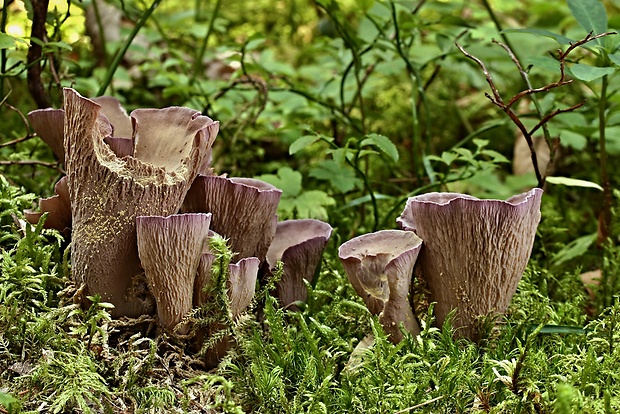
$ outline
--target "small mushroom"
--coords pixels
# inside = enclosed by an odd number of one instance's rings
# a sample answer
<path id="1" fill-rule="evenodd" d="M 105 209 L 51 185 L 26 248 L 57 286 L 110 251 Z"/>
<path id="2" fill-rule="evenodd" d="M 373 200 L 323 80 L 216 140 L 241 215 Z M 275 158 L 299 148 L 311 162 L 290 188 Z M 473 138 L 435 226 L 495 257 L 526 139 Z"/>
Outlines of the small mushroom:
<path id="1" fill-rule="evenodd" d="M 248 307 L 254 297 L 257 278 L 260 262 L 258 258 L 254 257 L 244 258 L 233 264 L 229 264 L 228 269 L 228 278 L 227 285 L 230 304 L 231 317 L 233 321 L 237 319 L 242 312 Z M 212 284 L 211 272 L 211 268 L 214 258 L 210 253 L 204 253 L 201 258 L 201 262 L 198 268 L 197 283 L 194 288 L 195 295 L 194 302 L 196 306 L 201 306 L 211 299 L 205 292 L 207 286 L 200 283 Z M 211 348 L 206 356 L 206 363 L 208 367 L 215 367 L 225 355 L 230 348 L 232 339 L 228 335 L 223 337 Z M 209 336 L 216 334 L 217 332 L 227 328 L 219 323 L 213 323 L 207 330 Z M 205 333 L 198 332 L 199 343 L 204 340 Z"/>
<path id="2" fill-rule="evenodd" d="M 266 256 L 266 260 L 270 271 L 274 268 L 278 260 L 282 260 L 284 267 L 283 276 L 276 286 L 276 294 L 282 307 L 296 306 L 292 304 L 297 301 L 304 301 L 308 298 L 304 280 L 311 282 L 318 266 L 325 246 L 331 235 L 332 227 L 324 222 L 312 219 L 302 219 L 300 220 L 289 220 L 278 223 L 275 236 Z"/>
<path id="3" fill-rule="evenodd" d="M 271 185 L 261 181 L 247 178 L 229 178 L 217 176 L 200 176 L 195 180 L 187 194 L 181 212 L 210 212 L 214 215 L 211 227 L 217 233 L 230 240 L 233 252 L 237 253 L 236 260 L 248 257 L 257 257 L 262 263 L 275 234 L 277 223 L 277 217 L 276 212 L 282 191 Z"/>
<path id="4" fill-rule="evenodd" d="M 404 338 L 399 326 L 402 322 L 405 329 L 416 335 L 420 333 L 420 328 L 414 315 L 408 300 L 408 295 L 414 266 L 422 245 L 422 240 L 413 233 L 399 230 L 383 230 L 376 232 L 356 237 L 341 245 L 339 249 L 339 257 L 349 280 L 356 291 L 362 298 L 373 315 L 378 315 L 381 323 L 392 342 L 397 343 Z"/>
<path id="5" fill-rule="evenodd" d="M 450 310 L 459 309 L 453 322 L 457 335 L 479 341 L 479 333 L 475 323 L 478 317 L 492 313 L 505 313 L 530 256 L 540 215 L 542 191 L 537 188 L 506 200 L 481 200 L 471 196 L 454 193 L 431 193 L 409 198 L 403 212 L 397 221 L 404 230 L 412 230 L 424 240 L 424 248 L 421 253 L 416 267 L 429 285 L 432 301 L 436 303 L 435 309 L 436 323 L 441 326 Z"/>
<path id="6" fill-rule="evenodd" d="M 67 87 L 64 91 L 65 122 L 64 127 L 67 180 L 73 217 L 72 250 L 73 277 L 77 283 L 86 285 L 85 293 L 89 295 L 99 294 L 103 300 L 114 304 L 113 316 L 137 316 L 151 312 L 152 305 L 148 297 L 142 299 L 135 290 L 142 273 L 136 240 L 136 216 L 166 216 L 177 213 L 184 198 L 218 132 L 218 123 L 195 111 L 161 110 L 159 119 L 150 116 L 147 121 L 163 127 L 159 129 L 140 123 L 147 120 L 139 115 L 133 118 L 136 146 L 135 155 L 119 158 L 103 141 L 113 133 L 107 118 L 100 114 L 100 105 L 82 96 Z M 149 153 L 147 143 L 152 144 L 153 153 Z"/>
<path id="7" fill-rule="evenodd" d="M 36 224 L 44 213 L 49 213 L 44 224 L 44 228 L 55 229 L 66 235 L 70 234 L 72 216 L 68 189 L 66 177 L 62 177 L 56 184 L 54 188 L 56 194 L 51 197 L 39 200 L 39 208 L 40 212 L 35 212 L 31 210 L 24 211 L 25 218 L 32 224 Z"/>
<path id="8" fill-rule="evenodd" d="M 211 214 L 180 214 L 167 217 L 147 216 L 136 217 L 137 242 L 139 255 L 149 289 L 153 293 L 157 306 L 157 312 L 160 325 L 168 332 L 172 332 L 177 325 L 192 308 L 194 289 L 194 284 L 199 263 L 207 238 Z M 187 334 L 190 326 L 186 325 L 178 329 L 179 334 Z"/>
<path id="9" fill-rule="evenodd" d="M 64 135 L 63 131 L 64 119 L 64 111 L 61 109 L 56 109 L 49 108 L 45 109 L 40 109 L 29 112 L 27 116 L 30 123 L 37 134 L 52 150 L 58 159 L 62 162 L 64 162 L 64 150 L 63 139 Z"/>

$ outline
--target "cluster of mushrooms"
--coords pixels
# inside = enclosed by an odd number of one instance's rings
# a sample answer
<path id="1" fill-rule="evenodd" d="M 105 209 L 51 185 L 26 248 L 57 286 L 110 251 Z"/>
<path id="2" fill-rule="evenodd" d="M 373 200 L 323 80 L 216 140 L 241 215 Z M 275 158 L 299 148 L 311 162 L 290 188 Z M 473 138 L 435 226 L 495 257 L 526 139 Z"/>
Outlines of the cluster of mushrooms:
<path id="1" fill-rule="evenodd" d="M 479 338 L 479 318 L 491 314 L 503 314 L 508 307 L 529 259 L 540 217 L 541 189 L 536 188 L 505 200 L 481 200 L 471 196 L 454 193 L 428 193 L 408 199 L 405 209 L 397 220 L 402 230 L 385 230 L 357 237 L 340 246 L 339 255 L 349 280 L 372 314 L 378 315 L 385 331 L 396 344 L 404 338 L 400 325 L 415 335 L 421 331 L 408 298 L 414 272 L 427 283 L 431 301 L 436 303 L 434 309 L 437 326 L 442 326 L 448 314 L 456 308 L 457 312 L 452 323 L 457 335 L 477 342 Z"/>
<path id="2" fill-rule="evenodd" d="M 219 130 L 219 123 L 189 108 L 139 109 L 128 115 L 116 99 L 109 97 L 86 99 L 68 87 L 64 91 L 64 108 L 36 110 L 27 115 L 34 129 L 64 163 L 67 174 L 55 186 L 56 195 L 40 201 L 40 212 L 26 211 L 26 218 L 34 224 L 47 212 L 45 226 L 71 233 L 72 276 L 77 285 L 84 287 L 84 296 L 99 295 L 103 301 L 113 304 L 113 317 L 136 317 L 157 312 L 158 322 L 164 331 L 187 335 L 191 328 L 183 319 L 191 310 L 211 300 L 206 292 L 213 282 L 211 268 L 214 258 L 208 242 L 215 232 L 228 240 L 235 256 L 228 269 L 228 294 L 234 319 L 250 304 L 258 278 L 271 272 L 281 260 L 284 273 L 275 290 L 282 307 L 295 308 L 295 303 L 306 299 L 305 283 L 312 280 L 332 231 L 330 224 L 311 219 L 278 221 L 276 213 L 282 190 L 259 180 L 214 175 L 210 166 L 212 145 Z M 338 253 L 350 282 L 395 343 L 403 339 L 402 327 L 416 335 L 420 329 L 408 297 L 414 272 L 428 283 L 439 326 L 451 310 L 458 309 L 454 324 L 461 336 L 476 340 L 475 320 L 480 315 L 505 312 L 529 258 L 540 214 L 541 189 L 535 189 L 505 201 L 483 200 L 455 193 L 432 193 L 410 198 L 398 222 L 403 230 L 385 230 L 357 237 L 341 245 Z"/>
<path id="3" fill-rule="evenodd" d="M 289 307 L 306 298 L 305 280 L 311 281 L 333 228 L 326 223 L 311 219 L 278 221 L 276 213 L 282 191 L 269 184 L 255 179 L 215 176 L 209 167 L 212 145 L 219 130 L 219 123 L 189 108 L 139 109 L 128 115 L 116 99 L 108 97 L 87 99 L 67 87 L 64 91 L 64 108 L 36 110 L 28 114 L 30 123 L 41 138 L 48 143 L 65 166 L 66 174 L 55 186 L 56 196 L 39 201 L 40 212 L 26 211 L 26 219 L 35 224 L 44 212 L 48 214 L 45 226 L 71 233 L 72 276 L 76 284 L 84 287 L 84 296 L 99 295 L 103 301 L 113 304 L 112 315 L 116 317 L 135 317 L 156 312 L 160 326 L 167 332 L 187 334 L 191 328 L 182 319 L 193 309 L 209 300 L 206 294 L 211 283 L 211 267 L 214 257 L 209 247 L 209 239 L 215 233 L 227 239 L 235 255 L 228 269 L 228 293 L 233 317 L 238 316 L 250 303 L 254 295 L 257 277 L 270 273 L 278 261 L 283 262 L 283 274 L 275 289 L 282 307 Z"/>

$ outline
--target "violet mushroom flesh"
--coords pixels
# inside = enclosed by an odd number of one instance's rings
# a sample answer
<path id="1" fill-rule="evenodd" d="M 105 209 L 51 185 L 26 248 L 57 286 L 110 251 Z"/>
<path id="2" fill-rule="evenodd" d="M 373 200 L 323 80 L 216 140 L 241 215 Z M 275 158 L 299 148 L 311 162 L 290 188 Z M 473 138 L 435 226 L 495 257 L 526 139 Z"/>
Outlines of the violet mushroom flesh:
<path id="1" fill-rule="evenodd" d="M 269 184 L 258 180 L 243 178 L 229 178 L 217 176 L 204 176 L 200 175 L 193 183 L 183 203 L 182 212 L 211 212 L 213 216 L 211 227 L 213 231 L 230 240 L 232 251 L 236 253 L 235 260 L 250 257 L 256 257 L 263 262 L 276 231 L 277 221 L 276 212 L 282 191 Z"/>
<path id="2" fill-rule="evenodd" d="M 278 223 L 275 236 L 267 253 L 266 259 L 270 270 L 274 268 L 279 259 L 283 262 L 283 274 L 276 286 L 276 294 L 282 307 L 288 307 L 297 301 L 304 301 L 308 298 L 304 281 L 312 282 L 325 246 L 331 235 L 332 227 L 324 222 L 312 219 L 302 219 L 300 220 L 289 220 Z"/>
<path id="3" fill-rule="evenodd" d="M 85 283 L 87 295 L 99 294 L 102 300 L 114 304 L 113 316 L 137 316 L 152 311 L 152 301 L 147 293 L 142 297 L 142 273 L 136 240 L 136 216 L 166 216 L 177 213 L 185 196 L 217 134 L 218 123 L 188 108 L 167 108 L 156 112 L 135 110 L 132 114 L 134 142 L 150 143 L 152 153 L 144 144 L 136 155 L 119 158 L 103 140 L 111 135 L 112 129 L 107 119 L 100 114 L 100 105 L 81 96 L 67 87 L 64 91 L 65 122 L 64 127 L 67 180 L 73 218 L 72 249 L 73 278 L 79 284 Z"/>
<path id="4" fill-rule="evenodd" d="M 422 240 L 413 233 L 399 230 L 383 230 L 376 232 L 356 237 L 341 245 L 339 249 L 339 256 L 349 280 L 356 291 L 362 297 L 372 315 L 378 315 L 384 329 L 390 336 L 390 340 L 395 343 L 400 342 L 404 338 L 399 326 L 402 322 L 405 329 L 416 335 L 421 331 L 408 300 L 408 296 L 415 263 L 422 246 Z"/>
<path id="5" fill-rule="evenodd" d="M 231 322 L 237 319 L 242 312 L 248 307 L 254 297 L 257 278 L 260 262 L 258 258 L 254 257 L 240 259 L 237 263 L 228 265 L 228 279 L 226 283 L 228 291 L 227 291 L 230 302 L 230 314 Z M 207 286 L 199 284 L 204 283 L 210 284 L 214 282 L 211 276 L 211 268 L 207 265 L 213 263 L 213 256 L 209 253 L 204 253 L 198 270 L 198 274 L 195 280 L 200 281 L 194 288 L 194 305 L 201 306 L 211 299 L 205 292 L 209 290 Z M 208 367 L 216 366 L 219 361 L 223 358 L 230 347 L 231 343 L 231 338 L 227 335 L 217 341 L 206 356 L 206 362 Z M 226 327 L 218 323 L 213 323 L 207 330 L 210 337 Z M 199 332 L 199 337 L 204 340 L 204 335 Z M 201 292 L 197 296 L 196 292 Z"/>
<path id="6" fill-rule="evenodd" d="M 415 231 L 426 243 L 415 266 L 429 285 L 432 301 L 436 302 L 435 311 L 436 321 L 439 326 L 443 324 L 448 313 L 454 309 L 458 309 L 453 325 L 457 329 L 457 335 L 477 341 L 480 333 L 476 325 L 477 318 L 492 313 L 501 314 L 506 311 L 530 256 L 540 215 L 541 189 L 537 188 L 505 200 L 481 200 L 471 196 L 453 193 L 430 193 L 410 198 L 403 212 L 397 221 L 403 229 Z"/>
<path id="7" fill-rule="evenodd" d="M 64 146 L 63 142 L 64 132 L 63 128 L 64 122 L 64 111 L 60 109 L 45 108 L 29 112 L 27 116 L 30 123 L 37 134 L 52 150 L 53 152 L 60 161 L 64 163 Z"/>
<path id="8" fill-rule="evenodd" d="M 137 242 L 140 260 L 143 267 L 148 286 L 155 298 L 159 323 L 167 332 L 172 332 L 182 319 L 192 308 L 194 284 L 199 263 L 207 238 L 211 214 L 180 214 L 167 217 L 149 216 L 136 218 Z M 178 333 L 187 334 L 190 326 L 185 325 L 178 328 Z"/>
<path id="9" fill-rule="evenodd" d="M 36 224 L 44 213 L 49 213 L 44 224 L 45 228 L 55 229 L 68 235 L 70 231 L 72 218 L 68 187 L 66 181 L 66 177 L 62 177 L 56 184 L 54 188 L 56 194 L 51 197 L 39 200 L 39 208 L 40 212 L 36 212 L 29 210 L 24 211 L 25 218 L 32 224 Z"/>

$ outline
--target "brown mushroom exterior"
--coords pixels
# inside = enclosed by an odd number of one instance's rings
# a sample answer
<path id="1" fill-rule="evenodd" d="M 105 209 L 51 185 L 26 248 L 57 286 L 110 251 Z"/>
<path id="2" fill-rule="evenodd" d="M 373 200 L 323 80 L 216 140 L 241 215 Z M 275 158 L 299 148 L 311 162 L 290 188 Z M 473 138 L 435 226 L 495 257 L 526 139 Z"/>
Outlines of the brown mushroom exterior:
<path id="1" fill-rule="evenodd" d="M 283 263 L 283 274 L 276 286 L 276 294 L 282 307 L 286 308 L 298 301 L 305 301 L 307 297 L 307 292 L 304 280 L 311 282 L 314 278 L 316 270 L 320 262 L 323 251 L 332 233 L 332 227 L 327 223 L 313 219 L 302 219 L 298 220 L 289 220 L 278 223 L 275 236 L 266 256 L 268 266 L 271 271 L 280 259 Z"/>
<path id="2" fill-rule="evenodd" d="M 229 278 L 227 284 L 231 315 L 232 320 L 237 319 L 242 312 L 248 307 L 254 297 L 257 278 L 259 267 L 261 262 L 258 258 L 254 257 L 244 258 L 233 264 L 229 264 L 228 269 L 228 274 Z M 231 345 L 232 338 L 228 336 L 224 336 L 211 348 L 206 356 L 206 364 L 208 368 L 216 366 L 219 362 L 226 354 Z M 210 259 L 212 264 L 212 257 L 208 252 L 202 255 L 204 262 L 199 266 L 197 280 L 203 283 L 211 283 L 210 266 L 205 266 Z M 194 299 L 195 305 L 200 306 L 207 302 L 210 298 L 205 293 L 205 287 L 198 284 L 194 288 L 194 292 L 200 291 L 199 300 Z M 213 323 L 207 330 L 209 335 L 214 335 L 219 331 L 226 328 L 219 323 Z M 198 332 L 199 343 L 203 341 L 205 332 Z M 203 272 L 209 272 L 205 275 Z"/>
<path id="3" fill-rule="evenodd" d="M 230 240 L 232 251 L 236 253 L 235 260 L 239 260 L 247 257 L 256 257 L 263 262 L 276 231 L 277 221 L 277 209 L 282 191 L 271 185 L 258 180 L 243 178 L 229 178 L 217 176 L 200 176 L 195 180 L 187 194 L 181 212 L 211 212 L 214 216 L 210 227 L 217 233 Z"/>
<path id="4" fill-rule="evenodd" d="M 402 322 L 405 329 L 416 335 L 420 333 L 420 328 L 409 303 L 408 297 L 414 266 L 422 245 L 422 240 L 413 233 L 399 230 L 384 230 L 356 237 L 341 245 L 339 249 L 339 256 L 349 280 L 356 291 L 362 298 L 373 315 L 378 315 L 386 333 L 390 335 L 390 340 L 395 343 L 401 342 L 403 336 L 399 326 Z"/>
<path id="5" fill-rule="evenodd" d="M 477 318 L 492 313 L 501 314 L 506 311 L 530 256 L 540 215 L 541 189 L 537 188 L 506 200 L 481 200 L 474 197 L 455 193 L 430 193 L 410 198 L 403 212 L 397 221 L 403 229 L 412 230 L 423 239 L 425 244 L 416 265 L 431 290 L 431 300 L 436 303 L 435 308 L 436 324 L 442 326 L 448 313 L 454 309 L 458 309 L 453 325 L 457 329 L 457 335 L 479 341 L 479 334 L 476 324 Z"/>
<path id="6" fill-rule="evenodd" d="M 36 224 L 44 213 L 49 213 L 44 224 L 44 228 L 55 229 L 66 235 L 70 233 L 71 224 L 72 218 L 70 201 L 66 177 L 62 177 L 55 185 L 54 190 L 56 194 L 51 197 L 39 200 L 39 208 L 40 212 L 36 212 L 29 210 L 24 211 L 25 218 L 32 224 Z"/>
<path id="7" fill-rule="evenodd" d="M 143 216 L 136 218 L 137 243 L 140 260 L 143 268 L 148 286 L 155 298 L 159 323 L 167 332 L 172 332 L 177 325 L 192 308 L 195 278 L 204 247 L 207 240 L 211 214 L 180 214 L 167 217 Z M 190 326 L 184 326 L 176 331 L 181 334 L 187 334 Z"/>
<path id="8" fill-rule="evenodd" d="M 152 311 L 152 302 L 149 297 L 141 298 L 137 291 L 142 274 L 136 240 L 136 216 L 166 216 L 177 213 L 186 194 L 218 131 L 218 123 L 196 112 L 187 113 L 186 126 L 181 125 L 178 130 L 166 130 L 168 135 L 158 135 L 160 141 L 154 150 L 158 154 L 163 153 L 165 148 L 178 149 L 179 141 L 190 147 L 177 152 L 170 151 L 166 166 L 157 166 L 128 155 L 120 160 L 103 140 L 111 135 L 112 129 L 106 118 L 100 115 L 100 106 L 94 102 L 81 96 L 72 89 L 64 88 L 66 172 L 73 216 L 72 251 L 73 278 L 78 285 L 85 284 L 85 294 L 90 295 L 100 294 L 102 300 L 114 304 L 113 316 L 138 316 Z M 134 121 L 143 134 L 146 128 Z M 157 158 L 144 153 L 147 149 L 141 149 L 147 159 Z M 168 112 L 162 111 L 162 117 L 166 117 Z"/>
<path id="9" fill-rule="evenodd" d="M 59 160 L 64 163 L 64 147 L 63 140 L 64 134 L 63 130 L 64 120 L 64 111 L 61 109 L 46 108 L 32 111 L 27 114 L 28 120 L 36 133 L 52 150 L 58 159 Z"/>

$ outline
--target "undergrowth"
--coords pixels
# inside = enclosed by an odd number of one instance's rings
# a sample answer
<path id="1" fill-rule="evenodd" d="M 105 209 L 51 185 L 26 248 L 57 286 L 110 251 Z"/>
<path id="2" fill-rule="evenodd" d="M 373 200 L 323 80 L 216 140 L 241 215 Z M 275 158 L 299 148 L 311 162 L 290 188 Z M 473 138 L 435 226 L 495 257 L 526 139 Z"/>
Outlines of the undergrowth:
<path id="1" fill-rule="evenodd" d="M 395 346 L 388 340 L 379 323 L 356 297 L 331 252 L 327 253 L 316 285 L 308 285 L 309 299 L 299 312 L 289 312 L 278 307 L 268 288 L 258 293 L 253 312 L 243 314 L 227 332 L 236 341 L 228 357 L 215 369 L 207 372 L 180 338 L 156 335 L 153 318 L 111 320 L 107 304 L 93 296 L 90 309 L 82 309 L 71 299 L 77 288 L 67 281 L 67 247 L 58 233 L 23 224 L 21 211 L 33 199 L 2 180 L 0 191 L 5 211 L 2 217 L 2 273 L 0 284 L 0 401 L 8 412 L 188 412 L 332 413 L 479 412 L 508 413 L 550 412 L 567 413 L 608 413 L 620 411 L 620 376 L 617 367 L 620 362 L 620 302 L 611 295 L 611 305 L 592 317 L 585 311 L 604 301 L 591 298 L 575 273 L 554 274 L 532 262 L 525 273 L 508 313 L 495 328 L 489 328 L 479 346 L 454 338 L 449 322 L 441 330 L 433 326 L 432 305 L 423 311 L 421 335 L 415 337 L 406 332 L 404 341 Z M 609 271 L 617 268 L 617 253 L 609 247 L 604 255 Z M 594 295 L 604 295 L 602 286 Z"/>

